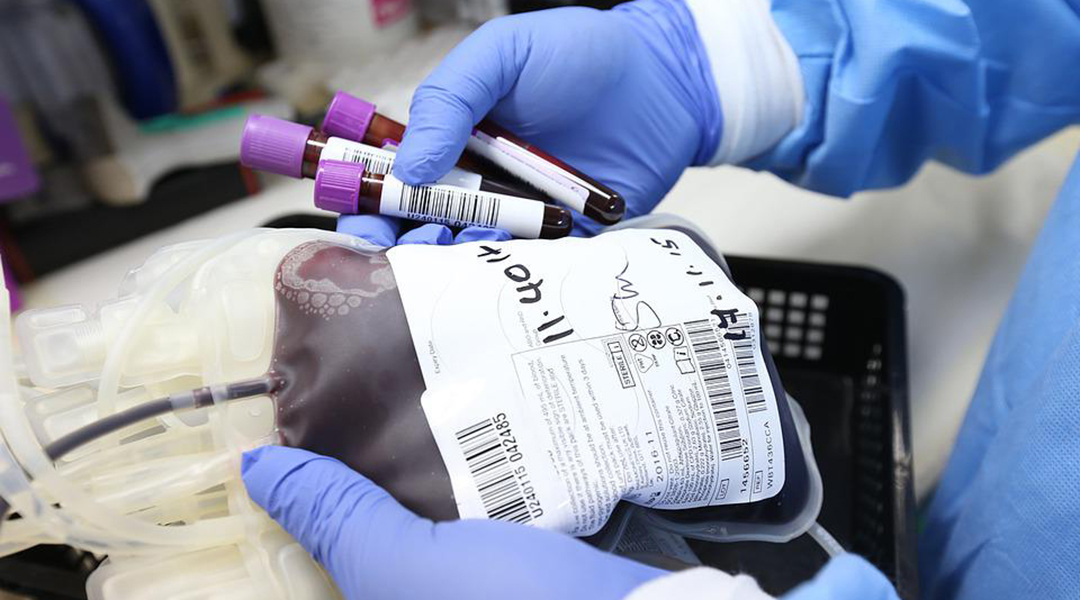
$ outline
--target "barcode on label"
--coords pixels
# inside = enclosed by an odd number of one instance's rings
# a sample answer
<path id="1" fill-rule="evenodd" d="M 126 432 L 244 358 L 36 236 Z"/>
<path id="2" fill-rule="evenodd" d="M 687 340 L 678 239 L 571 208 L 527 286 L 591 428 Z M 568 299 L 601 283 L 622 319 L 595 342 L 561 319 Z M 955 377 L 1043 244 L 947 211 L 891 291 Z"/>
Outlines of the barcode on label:
<path id="1" fill-rule="evenodd" d="M 719 440 L 722 461 L 737 459 L 742 455 L 742 437 L 731 384 L 728 375 L 720 345 L 720 340 L 716 333 L 714 324 L 709 320 L 697 320 L 685 323 L 688 338 L 702 378 Z"/>
<path id="2" fill-rule="evenodd" d="M 755 345 L 757 340 L 752 334 L 750 318 L 746 313 L 738 313 L 733 323 L 729 326 L 728 330 L 732 335 L 732 344 L 740 379 L 740 385 L 744 394 L 747 412 L 751 414 L 767 410 L 766 399 L 755 360 Z"/>
<path id="3" fill-rule="evenodd" d="M 430 220 L 434 219 L 456 225 L 477 225 L 485 227 L 495 227 L 498 221 L 501 200 L 497 197 L 478 194 L 467 190 L 425 186 L 402 186 L 399 202 L 399 210 L 410 215 L 421 215 Z"/>
<path id="4" fill-rule="evenodd" d="M 388 173 L 392 170 L 394 159 L 390 154 L 385 155 L 380 152 L 376 152 L 361 148 L 354 148 L 350 147 L 344 149 L 342 159 L 343 161 L 363 164 L 366 172 L 370 173 L 383 175 Z"/>
<path id="5" fill-rule="evenodd" d="M 513 467 L 501 442 L 493 419 L 489 418 L 457 432 L 456 438 L 466 460 L 467 467 L 479 492 L 484 510 L 489 518 L 523 524 L 531 522 L 532 518 L 523 493 L 513 471 Z"/>

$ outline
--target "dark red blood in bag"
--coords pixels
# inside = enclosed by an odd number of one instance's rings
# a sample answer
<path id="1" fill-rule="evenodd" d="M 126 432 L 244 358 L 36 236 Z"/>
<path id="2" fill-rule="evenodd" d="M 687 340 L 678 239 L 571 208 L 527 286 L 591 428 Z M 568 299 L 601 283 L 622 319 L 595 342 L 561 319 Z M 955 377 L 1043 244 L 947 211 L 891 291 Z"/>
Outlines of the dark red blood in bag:
<path id="1" fill-rule="evenodd" d="M 284 259 L 276 274 L 277 327 L 272 371 L 285 380 L 284 388 L 276 394 L 277 421 L 282 443 L 338 458 L 389 491 L 402 504 L 421 515 L 441 521 L 459 517 L 446 467 L 428 425 L 419 400 L 425 387 L 393 273 L 384 252 L 367 252 L 323 242 L 310 242 L 297 247 Z"/>

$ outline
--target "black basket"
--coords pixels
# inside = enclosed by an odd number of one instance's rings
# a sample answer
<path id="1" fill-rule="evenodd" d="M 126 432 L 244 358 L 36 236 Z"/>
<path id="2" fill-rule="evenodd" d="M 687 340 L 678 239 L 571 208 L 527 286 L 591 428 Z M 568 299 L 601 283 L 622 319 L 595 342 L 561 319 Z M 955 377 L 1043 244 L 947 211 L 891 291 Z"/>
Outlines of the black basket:
<path id="1" fill-rule="evenodd" d="M 883 273 L 862 268 L 727 256 L 734 279 L 760 306 L 762 327 L 787 391 L 802 405 L 811 427 L 812 446 L 824 482 L 824 501 L 819 521 L 848 550 L 866 557 L 893 581 L 901 598 L 913 600 L 918 596 L 915 550 L 916 529 L 909 431 L 904 296 L 897 282 Z M 827 560 L 826 554 L 806 535 L 782 545 L 752 542 L 725 544 L 689 541 L 706 565 L 754 575 L 766 591 L 778 596 L 813 576 Z"/>
<path id="2" fill-rule="evenodd" d="M 63 545 L 43 545 L 31 548 L 10 556 L 0 559 L 0 588 L 5 592 L 16 594 L 18 598 L 31 598 L 35 600 L 80 600 L 86 598 L 85 584 L 89 574 L 100 564 L 101 559 L 90 553 Z"/>

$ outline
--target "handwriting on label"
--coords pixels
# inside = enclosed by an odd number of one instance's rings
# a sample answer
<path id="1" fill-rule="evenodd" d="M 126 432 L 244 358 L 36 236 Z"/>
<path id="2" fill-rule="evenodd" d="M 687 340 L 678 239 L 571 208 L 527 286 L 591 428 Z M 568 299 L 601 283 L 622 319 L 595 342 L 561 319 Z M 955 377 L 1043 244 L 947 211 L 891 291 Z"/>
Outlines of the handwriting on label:
<path id="1" fill-rule="evenodd" d="M 476 256 L 490 264 L 498 264 L 503 267 L 503 274 L 516 285 L 515 290 L 519 295 L 519 303 L 526 305 L 536 305 L 542 301 L 543 297 L 542 287 L 545 280 L 539 279 L 534 280 L 531 270 L 525 265 L 518 263 L 513 263 L 506 266 L 499 264 L 510 260 L 512 255 L 499 248 L 495 248 L 485 245 L 480 245 L 481 253 Z M 540 340 L 545 344 L 556 342 L 571 335 L 575 332 L 563 315 L 551 317 L 549 310 L 544 310 L 540 313 L 546 320 L 535 329 L 539 332 L 545 334 Z"/>

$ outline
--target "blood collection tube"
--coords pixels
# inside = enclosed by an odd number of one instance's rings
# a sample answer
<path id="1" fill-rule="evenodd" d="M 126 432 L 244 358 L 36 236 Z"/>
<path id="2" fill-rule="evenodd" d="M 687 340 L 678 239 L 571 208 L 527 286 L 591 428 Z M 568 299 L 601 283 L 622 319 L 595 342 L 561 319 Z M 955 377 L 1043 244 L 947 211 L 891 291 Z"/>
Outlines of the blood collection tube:
<path id="1" fill-rule="evenodd" d="M 320 160 L 324 159 L 349 161 L 362 163 L 368 173 L 383 174 L 391 172 L 395 155 L 393 151 L 338 137 L 333 137 L 311 127 L 264 115 L 251 115 L 246 122 L 241 143 L 241 161 L 245 166 L 297 178 L 314 178 Z M 520 188 L 506 185 L 460 169 L 454 169 L 438 183 L 519 197 Z"/>
<path id="2" fill-rule="evenodd" d="M 344 92 L 338 91 L 327 108 L 321 128 L 325 132 L 330 135 L 364 143 L 374 146 L 382 147 L 386 141 L 400 142 L 404 135 L 405 125 L 377 113 L 375 105 Z"/>
<path id="3" fill-rule="evenodd" d="M 318 165 L 315 178 L 315 205 L 321 208 L 342 214 L 379 214 L 442 224 L 454 227 L 478 226 L 502 229 L 519 238 L 553 239 L 569 235 L 572 225 L 571 213 L 559 207 L 528 199 L 440 184 L 413 186 L 405 184 L 391 174 L 368 173 L 362 163 L 323 159 Z"/>
<path id="4" fill-rule="evenodd" d="M 524 141 L 489 120 L 484 120 L 475 127 L 458 166 L 481 174 L 487 179 L 493 179 L 507 173 L 542 192 L 551 198 L 577 210 L 603 224 L 614 224 L 621 220 L 625 212 L 625 201 L 618 193 L 547 153 Z M 406 126 L 377 113 L 373 104 L 343 92 L 338 92 L 328 107 L 321 129 L 331 135 L 378 145 L 387 140 L 400 142 Z"/>

